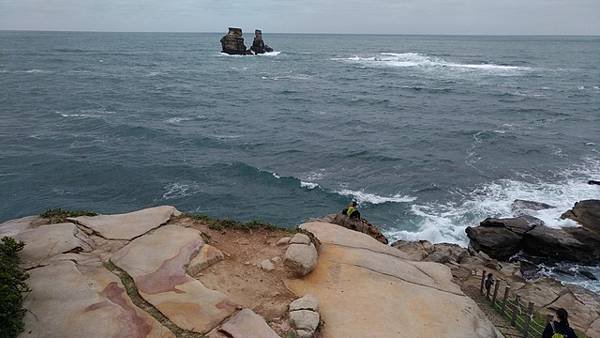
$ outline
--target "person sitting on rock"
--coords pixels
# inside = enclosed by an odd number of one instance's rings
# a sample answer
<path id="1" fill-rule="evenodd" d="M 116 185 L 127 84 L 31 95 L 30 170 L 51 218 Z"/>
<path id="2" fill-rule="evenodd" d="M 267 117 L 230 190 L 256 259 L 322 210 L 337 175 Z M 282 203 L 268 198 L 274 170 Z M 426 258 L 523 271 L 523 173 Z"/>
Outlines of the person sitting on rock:
<path id="1" fill-rule="evenodd" d="M 569 325 L 568 318 L 568 313 L 565 309 L 561 308 L 557 310 L 553 321 L 549 322 L 544 331 L 541 338 L 578 338 L 574 331 Z"/>
<path id="2" fill-rule="evenodd" d="M 348 216 L 349 218 L 353 218 L 360 219 L 361 217 L 360 213 L 357 208 L 357 203 L 356 201 L 352 201 L 346 208 L 342 210 L 342 214 Z"/>

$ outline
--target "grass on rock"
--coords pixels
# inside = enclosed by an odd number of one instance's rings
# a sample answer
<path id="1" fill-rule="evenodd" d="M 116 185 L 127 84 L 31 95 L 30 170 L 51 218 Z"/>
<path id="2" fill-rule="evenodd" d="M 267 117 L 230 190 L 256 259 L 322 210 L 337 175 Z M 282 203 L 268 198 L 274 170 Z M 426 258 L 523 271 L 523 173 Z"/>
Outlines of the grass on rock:
<path id="1" fill-rule="evenodd" d="M 92 216 L 96 216 L 97 213 L 89 211 L 83 210 L 79 210 L 73 211 L 67 210 L 60 208 L 54 209 L 49 209 L 39 215 L 43 218 L 48 219 L 51 224 L 62 223 L 66 222 L 68 217 Z"/>
<path id="2" fill-rule="evenodd" d="M 247 222 L 241 222 L 236 220 L 230 219 L 220 219 L 212 218 L 204 214 L 193 214 L 187 213 L 181 216 L 188 217 L 192 219 L 203 223 L 208 225 L 210 229 L 215 230 L 240 230 L 245 231 L 265 229 L 266 230 L 279 230 L 289 232 L 295 232 L 291 229 L 285 228 L 280 226 L 258 220 L 254 220 Z"/>

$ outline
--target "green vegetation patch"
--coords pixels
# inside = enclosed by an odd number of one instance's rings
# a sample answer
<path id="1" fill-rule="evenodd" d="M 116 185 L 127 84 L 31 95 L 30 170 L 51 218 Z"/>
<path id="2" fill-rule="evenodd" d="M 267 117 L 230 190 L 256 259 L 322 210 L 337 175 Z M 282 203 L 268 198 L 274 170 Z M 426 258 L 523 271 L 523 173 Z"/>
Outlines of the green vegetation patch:
<path id="1" fill-rule="evenodd" d="M 239 230 L 246 231 L 264 229 L 269 230 L 276 230 L 290 232 L 294 232 L 294 230 L 285 228 L 280 226 L 258 220 L 254 220 L 247 222 L 241 222 L 236 220 L 230 219 L 220 219 L 212 218 L 204 214 L 184 214 L 183 217 L 188 217 L 190 218 L 208 225 L 210 229 L 215 230 L 226 230 L 224 229 Z"/>
<path id="2" fill-rule="evenodd" d="M 80 210 L 72 211 L 59 208 L 54 209 L 49 209 L 42 213 L 40 216 L 49 220 L 51 224 L 62 223 L 66 222 L 66 219 L 70 217 L 91 216 L 95 216 L 98 214 L 90 211 Z"/>
<path id="3" fill-rule="evenodd" d="M 23 331 L 24 327 L 23 318 L 25 314 L 26 310 L 22 308 L 24 294 L 30 290 L 26 282 L 29 276 L 19 265 L 19 261 L 18 252 L 22 250 L 24 246 L 24 242 L 18 242 L 9 237 L 3 237 L 0 242 L 0 337 L 16 337 Z"/>

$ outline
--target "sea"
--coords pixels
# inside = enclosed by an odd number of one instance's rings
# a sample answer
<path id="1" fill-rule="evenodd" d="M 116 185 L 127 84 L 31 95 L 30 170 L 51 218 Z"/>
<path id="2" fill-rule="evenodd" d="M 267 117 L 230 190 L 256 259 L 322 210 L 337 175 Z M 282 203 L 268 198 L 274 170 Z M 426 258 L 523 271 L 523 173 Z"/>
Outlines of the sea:
<path id="1" fill-rule="evenodd" d="M 220 33 L 123 33 L 0 31 L 0 222 L 54 208 L 89 209 L 102 213 L 118 213 L 158 205 L 171 204 L 183 211 L 245 221 L 257 219 L 291 228 L 309 219 L 339 211 L 355 199 L 363 216 L 379 226 L 389 238 L 469 244 L 463 229 L 491 216 L 512 217 L 511 203 L 518 198 L 551 204 L 555 208 L 531 213 L 553 227 L 577 226 L 574 222 L 560 219 L 560 215 L 582 199 L 600 198 L 600 186 L 587 185 L 587 180 L 600 178 L 600 36 L 489 36 L 264 34 L 265 42 L 276 51 L 261 56 L 231 56 L 220 53 Z M 575 281 L 600 292 L 600 282 Z M 590 267 L 600 279 L 600 269 Z"/>

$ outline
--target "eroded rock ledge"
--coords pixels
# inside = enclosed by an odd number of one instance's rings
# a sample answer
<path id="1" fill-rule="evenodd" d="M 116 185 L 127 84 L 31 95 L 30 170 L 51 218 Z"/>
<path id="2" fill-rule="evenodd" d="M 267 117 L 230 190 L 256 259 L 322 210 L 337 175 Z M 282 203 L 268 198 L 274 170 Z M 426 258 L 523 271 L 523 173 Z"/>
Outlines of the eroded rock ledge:
<path id="1" fill-rule="evenodd" d="M 99 337 L 116 336 L 139 337 L 199 337 L 205 334 L 212 338 L 261 338 L 287 335 L 292 330 L 304 337 L 396 337 L 401 333 L 406 336 L 465 337 L 498 337 L 498 332 L 476 305 L 453 281 L 449 267 L 433 262 L 419 262 L 400 250 L 385 245 L 368 235 L 330 223 L 313 222 L 300 225 L 302 233 L 292 236 L 284 230 L 262 229 L 247 230 L 213 229 L 200 218 L 181 216 L 174 207 L 158 207 L 125 214 L 73 218 L 62 224 L 44 224 L 43 220 L 34 217 L 0 224 L 0 231 L 23 239 L 29 247 L 23 258 L 30 268 L 32 292 L 24 303 L 27 309 L 25 337 L 57 337 L 74 336 Z M 299 274 L 285 264 L 284 254 L 296 244 L 315 250 L 316 256 L 309 255 L 311 266 Z M 48 236 L 56 240 L 44 241 Z"/>

